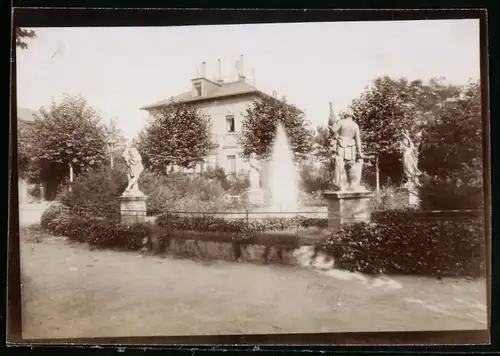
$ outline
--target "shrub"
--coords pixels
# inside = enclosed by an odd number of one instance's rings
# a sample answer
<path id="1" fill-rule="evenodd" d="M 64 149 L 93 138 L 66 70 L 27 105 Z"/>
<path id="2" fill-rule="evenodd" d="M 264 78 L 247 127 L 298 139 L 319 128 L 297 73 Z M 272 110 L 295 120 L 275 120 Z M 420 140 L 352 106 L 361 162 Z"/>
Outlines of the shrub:
<path id="1" fill-rule="evenodd" d="M 397 192 L 398 188 L 394 185 L 387 185 L 389 186 L 382 187 L 378 196 L 377 195 L 374 199 L 373 209 L 376 211 L 389 211 L 397 209 L 401 210 L 405 210 L 412 209 L 408 202 L 403 203 L 401 199 L 397 199 Z"/>
<path id="2" fill-rule="evenodd" d="M 127 185 L 127 179 L 125 171 L 121 167 L 114 169 L 107 167 L 102 167 L 97 169 L 88 171 L 76 178 L 71 186 L 71 192 L 66 186 L 58 195 L 58 200 L 71 211 L 71 213 L 80 216 L 95 217 L 99 217 L 111 219 L 118 219 L 120 215 L 120 204 L 119 199 Z"/>
<path id="3" fill-rule="evenodd" d="M 224 169 L 221 167 L 212 168 L 214 167 L 208 167 L 206 171 L 203 172 L 202 176 L 206 179 L 218 182 L 225 191 L 229 190 L 231 186 L 231 183 L 226 174 Z"/>
<path id="4" fill-rule="evenodd" d="M 302 191 L 308 194 L 315 194 L 316 192 L 323 191 L 331 189 L 332 185 L 332 181 L 327 173 L 326 167 L 315 168 L 312 164 L 302 164 L 299 173 L 300 177 L 300 181 L 301 191 Z"/>
<path id="5" fill-rule="evenodd" d="M 156 215 L 165 211 L 214 211 L 223 205 L 223 197 L 224 191 L 220 184 L 215 180 L 210 180 L 203 176 L 191 176 L 180 173 L 171 173 L 165 176 L 156 174 L 149 172 L 144 172 L 141 176 L 139 185 L 143 191 L 148 197 L 147 205 L 148 215 Z"/>
<path id="6" fill-rule="evenodd" d="M 40 226 L 44 229 L 49 229 L 50 224 L 61 214 L 64 208 L 62 205 L 58 204 L 53 204 L 48 207 L 42 214 L 42 215 L 40 219 Z"/>
<path id="7" fill-rule="evenodd" d="M 147 224 L 139 224 L 131 225 L 100 220 L 86 221 L 89 233 L 86 242 L 93 246 L 101 248 L 125 248 L 129 250 L 139 250 L 144 244 L 150 235 L 151 231 L 151 227 Z"/>
<path id="8" fill-rule="evenodd" d="M 461 184 L 461 182 L 428 177 L 423 180 L 420 190 L 421 208 L 424 210 L 447 210 L 470 209 L 484 209 L 484 193 L 482 184 Z"/>
<path id="9" fill-rule="evenodd" d="M 101 248 L 125 248 L 131 250 L 139 250 L 144 244 L 144 239 L 147 239 L 151 232 L 151 228 L 149 224 L 143 224 L 129 225 L 116 222 L 101 218 L 90 218 L 87 216 L 80 216 L 73 214 L 70 210 L 63 206 L 52 206 L 44 212 L 41 222 L 41 227 L 45 230 L 57 236 L 66 236 L 71 240 L 84 243 Z"/>
<path id="10" fill-rule="evenodd" d="M 432 217 L 427 214 L 408 211 L 377 212 L 373 217 L 374 222 L 368 224 L 360 223 L 344 226 L 339 234 L 327 238 L 318 245 L 317 249 L 326 253 L 335 259 L 337 267 L 344 269 L 366 273 L 384 273 L 417 274 L 440 276 L 482 276 L 485 270 L 485 241 L 483 220 L 475 216 L 450 216 Z"/>
<path id="11" fill-rule="evenodd" d="M 236 195 L 244 195 L 247 191 L 250 186 L 250 182 L 247 174 L 239 174 L 236 178 L 230 181 L 228 192 L 231 194 Z"/>

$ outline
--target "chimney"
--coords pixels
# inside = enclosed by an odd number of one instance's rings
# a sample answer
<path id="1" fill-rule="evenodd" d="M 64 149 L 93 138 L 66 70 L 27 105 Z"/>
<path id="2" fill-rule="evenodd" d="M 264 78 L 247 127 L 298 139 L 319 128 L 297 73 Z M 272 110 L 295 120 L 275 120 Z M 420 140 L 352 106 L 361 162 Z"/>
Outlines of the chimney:
<path id="1" fill-rule="evenodd" d="M 218 59 L 218 74 L 217 83 L 223 83 L 222 74 L 221 63 L 221 59 Z"/>
<path id="2" fill-rule="evenodd" d="M 201 77 L 205 78 L 206 74 L 206 63 L 204 60 L 202 63 L 201 73 Z"/>
<path id="3" fill-rule="evenodd" d="M 256 83 L 255 72 L 255 68 L 252 68 L 252 84 L 255 88 Z"/>
<path id="4" fill-rule="evenodd" d="M 240 55 L 239 68 L 239 80 L 241 81 L 245 81 L 244 69 L 244 65 L 243 59 L 244 61 L 244 56 L 242 55 Z"/>

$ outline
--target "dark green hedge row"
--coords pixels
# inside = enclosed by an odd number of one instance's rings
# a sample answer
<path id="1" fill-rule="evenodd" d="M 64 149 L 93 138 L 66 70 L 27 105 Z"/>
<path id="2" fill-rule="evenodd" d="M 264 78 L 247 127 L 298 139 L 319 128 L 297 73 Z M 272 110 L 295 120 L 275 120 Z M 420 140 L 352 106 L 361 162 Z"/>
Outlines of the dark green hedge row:
<path id="1" fill-rule="evenodd" d="M 408 215 L 405 219 L 391 220 L 386 216 L 378 216 L 379 222 L 374 222 L 367 224 L 362 223 L 345 226 L 339 234 L 329 237 L 317 245 L 317 250 L 321 251 L 334 258 L 336 266 L 343 269 L 365 273 L 410 274 L 416 274 L 440 276 L 466 276 L 479 277 L 484 275 L 485 269 L 485 247 L 484 224 L 481 218 L 445 219 L 441 218 L 437 219 L 424 218 L 412 219 Z"/>
<path id="2" fill-rule="evenodd" d="M 106 219 L 79 217 L 72 214 L 66 209 L 57 205 L 46 210 L 42 216 L 41 221 L 41 226 L 55 235 L 65 236 L 74 241 L 87 243 L 92 246 L 100 248 L 122 248 L 130 250 L 138 250 L 142 248 L 146 239 L 151 235 L 151 228 L 148 224 L 128 225 Z"/>
<path id="3" fill-rule="evenodd" d="M 405 209 L 375 211 L 371 215 L 372 222 L 381 222 L 406 223 L 414 221 L 427 220 L 432 220 L 436 221 L 443 220 L 457 220 L 480 219 L 484 216 L 484 212 L 481 210 L 453 210 L 431 211 L 423 211 L 411 208 L 407 208 Z"/>
<path id="4" fill-rule="evenodd" d="M 233 233 L 247 232 L 282 231 L 298 227 L 321 227 L 326 228 L 328 221 L 324 218 L 311 218 L 300 216 L 289 218 L 277 218 L 271 217 L 259 219 L 227 219 L 218 217 L 213 215 L 197 216 L 182 216 L 174 214 L 165 213 L 158 216 L 156 222 L 161 227 L 183 230 L 221 232 L 235 232 Z"/>

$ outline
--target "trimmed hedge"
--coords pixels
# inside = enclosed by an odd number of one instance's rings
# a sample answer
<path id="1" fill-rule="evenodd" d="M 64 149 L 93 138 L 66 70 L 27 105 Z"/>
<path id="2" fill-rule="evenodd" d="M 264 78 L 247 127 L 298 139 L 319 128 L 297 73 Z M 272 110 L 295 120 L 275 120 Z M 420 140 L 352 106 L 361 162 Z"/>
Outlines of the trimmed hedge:
<path id="1" fill-rule="evenodd" d="M 44 229 L 48 230 L 52 230 L 50 224 L 55 220 L 62 214 L 64 210 L 64 206 L 57 204 L 58 205 L 54 204 L 55 205 L 50 205 L 43 213 L 40 219 L 40 226 Z"/>
<path id="2" fill-rule="evenodd" d="M 156 222 L 159 226 L 167 228 L 167 227 L 182 230 L 212 231 L 213 232 L 252 232 L 275 231 L 282 231 L 297 227 L 320 227 L 327 228 L 328 220 L 324 218 L 311 218 L 300 216 L 289 218 L 280 218 L 268 217 L 260 219 L 254 219 L 248 220 L 243 218 L 237 219 L 226 219 L 207 214 L 203 216 L 182 216 L 174 214 L 165 213 L 158 216 Z"/>
<path id="3" fill-rule="evenodd" d="M 483 276 L 485 271 L 485 241 L 483 220 L 474 213 L 458 214 L 449 213 L 445 216 L 432 216 L 426 213 L 408 211 L 396 211 L 380 212 L 373 214 L 373 220 L 371 224 L 361 223 L 344 226 L 339 234 L 329 237 L 316 246 L 317 250 L 325 253 L 334 258 L 336 267 L 352 271 L 374 274 L 382 273 L 391 274 L 416 274 L 440 276 L 467 276 L 476 277 Z"/>
<path id="4" fill-rule="evenodd" d="M 88 244 L 100 248 L 124 248 L 130 250 L 140 250 L 151 234 L 151 226 L 147 224 L 128 225 L 106 219 L 82 217 L 77 216 L 71 213 L 67 208 L 59 206 L 52 206 L 43 213 L 41 223 L 41 227 L 55 235 L 68 237 L 71 240 Z"/>

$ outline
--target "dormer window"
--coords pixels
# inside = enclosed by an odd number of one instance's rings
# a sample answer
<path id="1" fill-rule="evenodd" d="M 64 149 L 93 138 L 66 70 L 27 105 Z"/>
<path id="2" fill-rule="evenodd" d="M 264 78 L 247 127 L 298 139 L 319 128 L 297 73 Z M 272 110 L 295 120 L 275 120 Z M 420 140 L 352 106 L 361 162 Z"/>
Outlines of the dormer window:
<path id="1" fill-rule="evenodd" d="M 201 95 L 202 97 L 202 88 L 201 83 L 195 83 L 194 86 L 196 92 L 196 96 L 200 97 Z"/>

